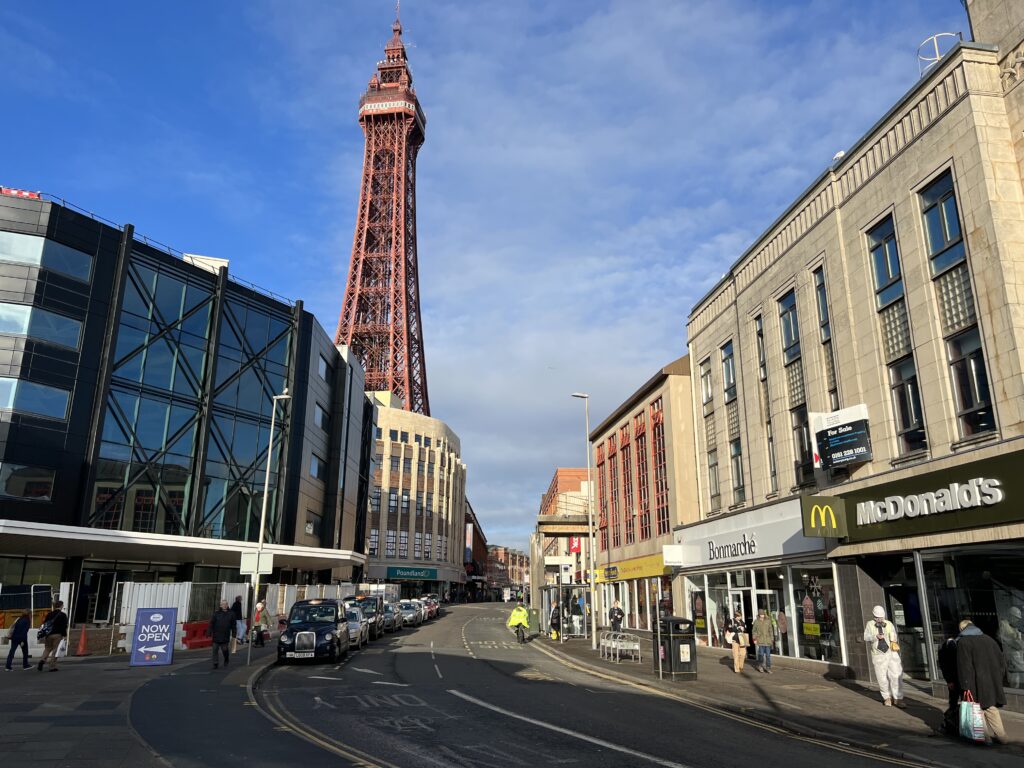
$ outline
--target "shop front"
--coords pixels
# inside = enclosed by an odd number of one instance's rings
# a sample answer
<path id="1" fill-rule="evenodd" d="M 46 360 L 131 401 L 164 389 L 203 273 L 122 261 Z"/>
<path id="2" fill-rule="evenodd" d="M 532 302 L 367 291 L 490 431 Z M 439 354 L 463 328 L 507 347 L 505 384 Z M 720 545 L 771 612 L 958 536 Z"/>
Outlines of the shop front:
<path id="1" fill-rule="evenodd" d="M 665 566 L 663 555 L 659 553 L 630 559 L 610 564 L 597 570 L 599 600 L 605 614 L 598 623 L 605 626 L 608 622 L 608 612 L 615 601 L 619 602 L 625 614 L 622 628 L 645 631 L 653 631 L 657 615 L 657 607 L 660 599 L 662 613 L 673 613 L 671 586 L 671 568 Z"/>
<path id="2" fill-rule="evenodd" d="M 833 565 L 826 560 L 824 539 L 803 536 L 799 498 L 752 509 L 675 529 L 675 542 L 683 546 L 684 566 L 677 571 L 685 606 L 682 614 L 694 621 L 699 644 L 723 648 L 726 620 L 740 610 L 749 628 L 758 611 L 764 608 L 775 626 L 775 653 L 785 656 L 838 664 L 845 664 L 842 617 L 838 602 L 837 577 Z"/>
<path id="3" fill-rule="evenodd" d="M 463 570 L 447 567 L 391 566 L 372 564 L 368 567 L 368 578 L 372 581 L 384 581 L 400 585 L 400 594 L 402 598 L 417 598 L 424 594 L 437 593 L 442 599 L 462 589 L 465 578 Z"/>
<path id="4" fill-rule="evenodd" d="M 899 632 L 905 673 L 914 678 L 941 682 L 936 657 L 938 647 L 948 638 L 957 636 L 959 622 L 966 617 L 999 642 L 1007 664 L 1009 689 L 1020 693 L 1013 708 L 1024 709 L 1024 510 L 1024 450 L 841 494 L 839 498 L 847 536 L 829 554 L 842 570 L 849 569 L 860 587 L 848 593 L 843 609 L 851 619 L 851 634 L 859 623 L 860 632 L 873 604 L 882 604 Z M 866 650 L 860 647 L 852 664 L 857 672 L 867 669 Z"/>

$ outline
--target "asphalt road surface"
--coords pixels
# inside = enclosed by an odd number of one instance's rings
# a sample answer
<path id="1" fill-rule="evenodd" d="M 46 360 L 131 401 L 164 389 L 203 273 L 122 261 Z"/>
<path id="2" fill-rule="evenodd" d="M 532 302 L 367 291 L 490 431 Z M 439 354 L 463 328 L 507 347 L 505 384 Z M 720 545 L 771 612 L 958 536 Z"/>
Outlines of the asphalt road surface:
<path id="1" fill-rule="evenodd" d="M 897 765 L 912 764 L 791 736 L 746 720 L 658 696 L 631 685 L 599 678 L 567 667 L 530 644 L 520 647 L 504 624 L 509 606 L 485 604 L 454 607 L 428 625 L 387 636 L 337 664 L 276 666 L 264 676 L 256 694 L 261 707 L 284 726 L 313 740 L 353 765 L 410 768 L 449 766 L 460 768 L 503 768 L 548 766 L 710 768 L 750 764 L 783 768 Z"/>

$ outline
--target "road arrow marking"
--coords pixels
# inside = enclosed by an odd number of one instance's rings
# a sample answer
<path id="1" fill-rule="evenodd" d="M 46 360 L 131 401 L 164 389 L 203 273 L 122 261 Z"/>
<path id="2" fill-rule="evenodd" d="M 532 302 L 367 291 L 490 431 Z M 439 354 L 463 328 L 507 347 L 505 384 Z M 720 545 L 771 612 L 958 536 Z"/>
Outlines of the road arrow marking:
<path id="1" fill-rule="evenodd" d="M 322 706 L 332 709 L 336 709 L 338 708 L 334 705 L 324 700 L 320 696 L 314 697 L 315 704 L 314 709 L 318 709 Z"/>
<path id="2" fill-rule="evenodd" d="M 383 673 L 378 672 L 373 670 L 362 668 L 351 668 L 355 671 L 363 673 L 376 675 L 383 676 Z"/>

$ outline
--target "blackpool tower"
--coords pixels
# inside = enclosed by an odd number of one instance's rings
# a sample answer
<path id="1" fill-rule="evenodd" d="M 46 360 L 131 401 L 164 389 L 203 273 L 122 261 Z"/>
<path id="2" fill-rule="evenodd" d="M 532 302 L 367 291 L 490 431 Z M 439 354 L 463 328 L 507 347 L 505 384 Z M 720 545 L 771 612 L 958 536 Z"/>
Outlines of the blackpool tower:
<path id="1" fill-rule="evenodd" d="M 399 397 L 407 410 L 429 415 L 429 408 L 419 300 L 415 205 L 415 174 L 417 154 L 424 141 L 425 118 L 413 87 L 399 19 L 395 20 L 392 37 L 385 47 L 385 54 L 359 103 L 359 120 L 365 136 L 364 160 L 352 253 L 336 343 L 349 345 L 362 363 L 366 374 L 365 391 L 387 391 Z"/>

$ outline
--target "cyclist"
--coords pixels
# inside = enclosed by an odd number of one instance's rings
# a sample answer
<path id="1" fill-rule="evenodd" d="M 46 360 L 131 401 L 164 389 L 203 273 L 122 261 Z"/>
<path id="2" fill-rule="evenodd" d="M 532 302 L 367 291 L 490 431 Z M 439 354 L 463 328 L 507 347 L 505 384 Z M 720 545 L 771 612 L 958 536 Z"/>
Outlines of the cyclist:
<path id="1" fill-rule="evenodd" d="M 515 608 L 512 611 L 507 622 L 507 626 L 515 631 L 517 636 L 518 641 L 521 645 L 526 642 L 525 637 L 525 633 L 529 626 L 529 611 L 524 607 L 523 600 L 519 599 Z"/>

